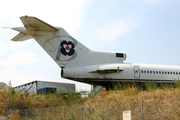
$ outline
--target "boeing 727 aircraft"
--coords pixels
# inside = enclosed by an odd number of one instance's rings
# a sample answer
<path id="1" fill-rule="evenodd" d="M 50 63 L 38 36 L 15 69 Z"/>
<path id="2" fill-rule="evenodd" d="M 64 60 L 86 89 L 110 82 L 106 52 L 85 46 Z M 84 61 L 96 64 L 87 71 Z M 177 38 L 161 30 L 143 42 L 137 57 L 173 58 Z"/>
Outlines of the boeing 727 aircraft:
<path id="1" fill-rule="evenodd" d="M 128 82 L 126 81 L 135 82 L 145 82 L 150 81 L 158 83 L 173 83 L 173 80 L 180 80 L 180 66 L 155 65 L 144 64 L 126 63 L 123 62 L 126 60 L 126 53 L 120 52 L 107 52 L 93 51 L 88 48 L 79 42 L 65 31 L 63 28 L 58 27 L 54 27 L 34 17 L 24 16 L 20 18 L 25 27 L 11 28 L 19 32 L 21 32 L 11 40 L 14 41 L 22 41 L 34 38 L 37 42 L 51 57 L 58 65 L 61 69 L 61 77 L 64 78 L 81 82 L 86 83 L 104 86 L 104 87 L 108 88 L 112 88 L 113 83 L 120 82 Z"/>

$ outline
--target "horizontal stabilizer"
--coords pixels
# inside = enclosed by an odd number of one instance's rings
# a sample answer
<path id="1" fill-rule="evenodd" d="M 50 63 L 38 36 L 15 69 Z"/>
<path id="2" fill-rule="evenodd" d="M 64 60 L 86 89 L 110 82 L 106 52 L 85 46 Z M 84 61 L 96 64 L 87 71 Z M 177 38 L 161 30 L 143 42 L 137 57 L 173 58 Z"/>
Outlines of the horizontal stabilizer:
<path id="1" fill-rule="evenodd" d="M 32 38 L 32 36 L 28 34 L 20 33 L 19 34 L 15 36 L 15 37 L 10 40 L 15 41 L 22 41 L 27 40 Z"/>
<path id="2" fill-rule="evenodd" d="M 33 30 L 48 31 L 58 31 L 58 29 L 46 23 L 35 17 L 24 16 L 19 18 L 21 19 L 21 20 L 27 30 Z"/>
<path id="3" fill-rule="evenodd" d="M 92 71 L 89 73 L 115 73 L 123 71 L 122 69 L 105 69 L 101 70 Z"/>

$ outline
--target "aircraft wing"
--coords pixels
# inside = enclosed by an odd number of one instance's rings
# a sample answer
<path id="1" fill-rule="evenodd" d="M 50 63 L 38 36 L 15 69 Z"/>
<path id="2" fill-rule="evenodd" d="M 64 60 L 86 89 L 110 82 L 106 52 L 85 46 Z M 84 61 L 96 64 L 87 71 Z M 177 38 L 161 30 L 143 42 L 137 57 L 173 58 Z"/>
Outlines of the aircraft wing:
<path id="1" fill-rule="evenodd" d="M 105 70 L 100 70 L 92 71 L 89 73 L 114 73 L 123 71 L 124 70 L 112 69 L 103 69 Z"/>
<path id="2" fill-rule="evenodd" d="M 121 68 L 116 66 L 111 65 L 113 66 L 109 65 L 105 65 L 103 66 L 99 66 L 99 69 L 98 69 L 94 71 L 89 72 L 92 73 L 118 73 L 123 71 L 123 69 L 119 69 Z"/>

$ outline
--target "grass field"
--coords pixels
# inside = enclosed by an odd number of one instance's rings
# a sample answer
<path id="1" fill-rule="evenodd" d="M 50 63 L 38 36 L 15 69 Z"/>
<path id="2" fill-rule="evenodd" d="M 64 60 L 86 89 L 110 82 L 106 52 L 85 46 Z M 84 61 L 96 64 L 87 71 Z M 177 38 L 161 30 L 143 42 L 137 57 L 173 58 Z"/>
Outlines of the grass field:
<path id="1" fill-rule="evenodd" d="M 106 103 L 113 103 L 117 104 L 112 108 L 118 110 L 119 112 L 120 105 L 118 109 L 115 107 L 118 107 L 119 103 L 120 103 L 124 102 L 124 106 L 121 110 L 125 110 L 125 108 L 133 110 L 132 111 L 133 115 L 135 115 L 139 114 L 141 110 L 140 102 L 143 98 L 144 102 L 144 112 L 149 114 L 145 114 L 146 118 L 152 117 L 155 119 L 161 119 L 163 115 L 163 119 L 180 119 L 180 83 L 178 82 L 174 82 L 176 83 L 172 85 L 170 84 L 164 84 L 160 86 L 156 84 L 151 83 L 147 83 L 143 85 L 139 85 L 134 83 L 130 83 L 118 84 L 114 87 L 114 91 L 110 91 L 102 90 L 101 91 L 96 98 L 96 96 L 94 96 L 90 98 L 83 98 L 78 95 L 78 94 L 70 92 L 66 95 L 55 94 L 39 95 L 32 96 L 27 93 L 22 95 L 23 94 L 19 94 L 14 91 L 13 92 L 12 91 L 10 108 L 13 109 L 30 109 L 35 108 L 58 107 L 65 106 L 82 105 L 96 104 L 98 105 Z M 7 107 L 9 92 L 10 91 L 6 89 L 0 91 L 0 114 L 6 116 Z M 100 116 L 101 112 L 96 111 L 96 116 Z M 135 101 L 139 101 L 136 104 Z M 110 108 L 112 107 L 111 105 Z"/>

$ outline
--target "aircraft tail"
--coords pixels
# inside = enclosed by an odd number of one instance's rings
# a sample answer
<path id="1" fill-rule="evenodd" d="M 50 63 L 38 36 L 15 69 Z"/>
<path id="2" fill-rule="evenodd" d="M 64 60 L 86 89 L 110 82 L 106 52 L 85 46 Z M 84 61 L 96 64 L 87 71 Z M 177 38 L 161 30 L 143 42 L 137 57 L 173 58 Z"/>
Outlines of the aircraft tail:
<path id="1" fill-rule="evenodd" d="M 21 20 L 24 25 L 24 27 L 12 28 L 12 29 L 20 32 L 19 34 L 12 39 L 12 41 L 22 41 L 34 38 L 39 44 L 51 57 L 61 68 L 74 67 L 99 64 L 107 63 L 122 62 L 126 57 L 125 53 L 121 53 L 99 52 L 92 51 L 83 45 L 66 32 L 63 28 L 55 27 L 52 26 L 34 17 L 24 16 L 19 18 L 21 19 Z"/>

